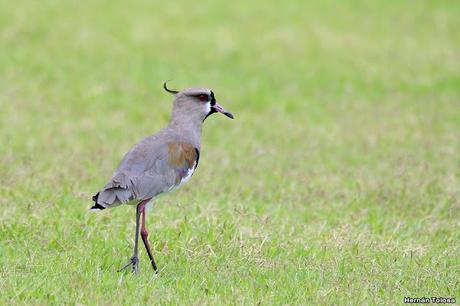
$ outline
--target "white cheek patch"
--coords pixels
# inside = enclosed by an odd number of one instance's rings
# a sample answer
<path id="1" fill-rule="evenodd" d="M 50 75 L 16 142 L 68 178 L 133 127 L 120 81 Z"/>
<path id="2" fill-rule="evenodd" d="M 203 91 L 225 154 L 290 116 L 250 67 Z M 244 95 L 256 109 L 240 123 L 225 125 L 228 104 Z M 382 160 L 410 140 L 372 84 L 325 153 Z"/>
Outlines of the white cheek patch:
<path id="1" fill-rule="evenodd" d="M 211 105 L 209 101 L 204 104 L 205 109 L 205 113 L 208 114 L 211 110 Z"/>

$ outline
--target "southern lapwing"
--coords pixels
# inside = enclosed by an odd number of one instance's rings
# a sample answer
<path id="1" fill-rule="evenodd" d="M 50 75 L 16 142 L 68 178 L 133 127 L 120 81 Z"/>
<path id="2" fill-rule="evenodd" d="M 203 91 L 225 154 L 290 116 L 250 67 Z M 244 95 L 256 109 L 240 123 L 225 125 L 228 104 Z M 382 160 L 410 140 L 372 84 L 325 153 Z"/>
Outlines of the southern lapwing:
<path id="1" fill-rule="evenodd" d="M 200 141 L 203 122 L 209 116 L 214 113 L 221 113 L 233 119 L 233 115 L 218 104 L 212 91 L 206 88 L 191 88 L 181 91 L 169 90 L 164 82 L 164 89 L 174 95 L 173 108 L 169 124 L 163 129 L 155 134 L 145 138 L 135 145 L 124 157 L 108 183 L 93 197 L 94 205 L 90 210 L 101 210 L 118 206 L 122 204 L 136 205 L 136 226 L 134 254 L 129 263 L 122 267 L 119 272 L 132 265 L 132 273 L 138 273 L 138 246 L 139 226 L 142 239 L 154 270 L 158 272 L 147 237 L 148 233 L 145 224 L 145 206 L 156 197 L 173 190 L 187 182 L 192 176 L 198 165 L 200 154 Z"/>

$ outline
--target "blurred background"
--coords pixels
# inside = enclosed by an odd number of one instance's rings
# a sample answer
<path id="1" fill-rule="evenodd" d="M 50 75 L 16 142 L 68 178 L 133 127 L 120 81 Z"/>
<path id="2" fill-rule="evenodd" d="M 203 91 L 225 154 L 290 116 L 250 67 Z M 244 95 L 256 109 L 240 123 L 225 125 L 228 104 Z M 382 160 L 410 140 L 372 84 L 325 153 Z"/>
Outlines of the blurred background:
<path id="1" fill-rule="evenodd" d="M 365 303 L 394 303 L 409 295 L 460 296 L 458 278 L 460 121 L 460 1 L 266 1 L 198 2 L 176 1 L 96 1 L 80 2 L 47 0 L 0 2 L 0 249 L 2 303 L 25 301 L 37 303 L 75 301 L 83 303 L 131 303 L 159 301 L 177 303 L 217 303 L 225 299 L 239 303 Z M 205 123 L 200 164 L 192 182 L 174 194 L 161 198 L 149 215 L 152 243 L 164 273 L 154 281 L 145 263 L 140 281 L 114 271 L 131 256 L 134 210 L 124 207 L 97 215 L 87 214 L 91 196 L 104 184 L 125 152 L 137 141 L 167 125 L 173 97 L 163 91 L 162 82 L 169 80 L 171 89 L 202 86 L 213 89 L 219 102 L 235 115 L 235 121 L 214 114 Z"/>

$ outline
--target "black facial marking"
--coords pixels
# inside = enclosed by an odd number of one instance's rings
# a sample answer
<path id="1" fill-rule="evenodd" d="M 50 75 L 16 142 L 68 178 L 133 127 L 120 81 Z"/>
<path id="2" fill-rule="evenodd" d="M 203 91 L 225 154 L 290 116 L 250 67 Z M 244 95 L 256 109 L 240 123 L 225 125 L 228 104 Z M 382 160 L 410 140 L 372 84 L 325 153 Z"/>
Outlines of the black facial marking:
<path id="1" fill-rule="evenodd" d="M 216 113 L 216 110 L 212 107 L 216 104 L 216 100 L 213 92 L 211 90 L 210 95 L 210 101 L 211 109 L 204 119 L 203 120 L 203 121 L 208 117 L 214 113 Z"/>
<path id="2" fill-rule="evenodd" d="M 211 106 L 214 106 L 216 104 L 216 100 L 213 92 L 212 90 L 210 95 L 211 97 L 210 103 L 211 101 Z"/>
<path id="3" fill-rule="evenodd" d="M 211 101 L 211 109 L 208 114 L 207 114 L 203 120 L 203 121 L 208 117 L 214 113 L 218 112 L 212 107 L 215 103 L 215 101 L 213 105 Z"/>

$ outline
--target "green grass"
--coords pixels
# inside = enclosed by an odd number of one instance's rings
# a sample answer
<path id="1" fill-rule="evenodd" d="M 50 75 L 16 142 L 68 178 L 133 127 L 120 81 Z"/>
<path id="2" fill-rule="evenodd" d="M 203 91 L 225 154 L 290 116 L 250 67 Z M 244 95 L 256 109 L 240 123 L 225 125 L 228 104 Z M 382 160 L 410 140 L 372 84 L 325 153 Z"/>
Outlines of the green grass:
<path id="1" fill-rule="evenodd" d="M 404 297 L 443 296 L 460 298 L 460 1 L 291 1 L 287 3 L 261 1 L 208 2 L 133 2 L 94 1 L 84 5 L 58 1 L 2 1 L 0 12 L 0 304 L 200 304 L 401 304 Z M 145 252 L 141 249 L 140 276 L 116 272 L 132 255 L 135 209 L 124 206 L 97 214 L 88 212 L 91 195 L 104 185 L 122 156 L 135 142 L 167 124 L 172 98 L 161 89 L 162 82 L 172 78 L 171 87 L 207 86 L 214 90 L 219 101 L 236 115 L 233 121 L 216 114 L 205 122 L 200 165 L 192 181 L 178 191 L 160 198 L 148 215 L 149 236 L 162 273 L 153 275 Z"/>

